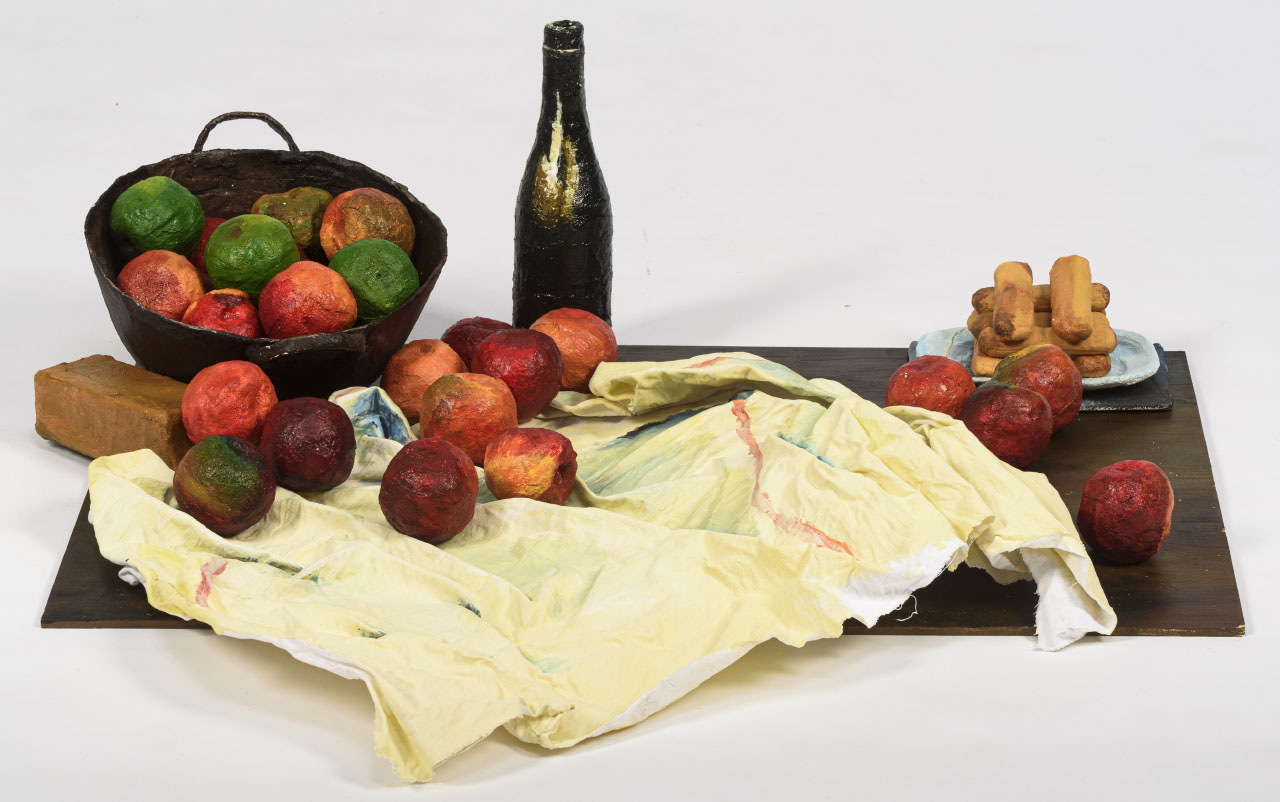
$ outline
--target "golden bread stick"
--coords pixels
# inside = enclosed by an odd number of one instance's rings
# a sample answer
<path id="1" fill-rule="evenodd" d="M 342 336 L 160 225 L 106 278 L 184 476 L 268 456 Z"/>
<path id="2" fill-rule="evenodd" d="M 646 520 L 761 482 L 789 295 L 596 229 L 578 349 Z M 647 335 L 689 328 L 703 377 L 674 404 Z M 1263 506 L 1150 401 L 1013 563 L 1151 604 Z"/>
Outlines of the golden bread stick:
<path id="1" fill-rule="evenodd" d="M 1082 377 L 1091 378 L 1106 376 L 1112 370 L 1111 357 L 1107 354 L 1099 355 L 1084 355 L 1072 357 Z"/>
<path id="2" fill-rule="evenodd" d="M 996 268 L 994 275 L 995 294 L 993 312 L 993 330 L 1004 342 L 1021 342 L 1029 336 L 1034 326 L 1033 315 L 1034 311 L 1031 297 L 1032 275 L 1029 264 L 1021 262 L 1005 262 Z"/>
<path id="3" fill-rule="evenodd" d="M 1040 284 L 1032 286 L 1032 298 L 1034 312 L 1051 312 L 1051 285 Z M 994 307 L 994 287 L 985 287 L 975 292 L 972 297 L 971 302 L 974 309 L 980 312 L 991 313 Z M 1098 283 L 1093 283 L 1091 289 L 1091 310 L 1097 312 L 1105 311 L 1109 305 L 1110 299 L 1110 291 L 1105 285 Z"/>
<path id="4" fill-rule="evenodd" d="M 971 371 L 974 376 L 983 376 L 990 377 L 994 372 L 995 368 L 1000 361 L 1001 358 L 989 357 L 981 353 L 979 349 L 975 347 L 971 365 Z"/>
<path id="5" fill-rule="evenodd" d="M 1069 343 L 1079 343 L 1088 338 L 1092 330 L 1092 286 L 1089 260 L 1077 255 L 1058 258 L 1050 270 L 1050 288 L 1053 332 Z"/>
<path id="6" fill-rule="evenodd" d="M 983 328 L 991 327 L 993 323 L 993 314 L 989 312 L 984 313 L 974 310 L 969 316 L 966 326 L 972 335 L 976 338 Z M 1033 313 L 1033 325 L 1047 327 L 1051 326 L 1051 312 L 1046 311 Z"/>
<path id="7" fill-rule="evenodd" d="M 1000 339 L 992 328 L 983 328 L 977 339 L 978 348 L 986 355 L 996 357 L 1006 356 L 1028 346 L 1045 343 L 1056 345 L 1072 356 L 1087 355 L 1108 354 L 1116 348 L 1116 336 L 1104 313 L 1093 313 L 1092 335 L 1079 343 L 1071 343 L 1057 336 L 1051 328 L 1033 326 L 1031 334 L 1021 343 L 1007 343 Z"/>

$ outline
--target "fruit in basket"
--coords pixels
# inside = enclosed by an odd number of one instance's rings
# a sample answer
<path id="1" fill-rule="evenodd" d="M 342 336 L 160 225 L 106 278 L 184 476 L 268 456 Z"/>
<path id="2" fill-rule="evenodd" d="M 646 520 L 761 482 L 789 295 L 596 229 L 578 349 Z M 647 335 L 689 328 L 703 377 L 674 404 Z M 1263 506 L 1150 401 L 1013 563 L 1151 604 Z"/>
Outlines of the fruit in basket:
<path id="1" fill-rule="evenodd" d="M 263 331 L 258 312 L 247 294 L 240 290 L 227 288 L 213 290 L 200 297 L 188 307 L 181 320 L 189 325 L 218 330 L 253 338 L 263 337 Z"/>
<path id="2" fill-rule="evenodd" d="M 1053 413 L 1048 403 L 1040 393 L 991 380 L 979 387 L 967 398 L 962 406 L 960 418 L 977 439 L 1000 459 L 1017 468 L 1025 467 L 1038 459 L 1046 448 L 1053 432 Z"/>
<path id="3" fill-rule="evenodd" d="M 337 332 L 353 327 L 357 320 L 357 302 L 351 290 L 342 276 L 330 268 L 313 261 L 299 261 L 279 273 L 268 282 L 259 297 L 258 306 L 264 329 L 269 337 L 279 339 L 321 333 Z"/>
<path id="4" fill-rule="evenodd" d="M 384 472 L 379 493 L 379 505 L 389 524 L 399 532 L 435 544 L 442 543 L 460 532 L 470 521 L 474 513 L 479 484 L 475 466 L 462 450 L 441 438 L 429 437 L 409 443 L 392 458 Z"/>
<path id="5" fill-rule="evenodd" d="M 431 339 L 422 339 L 409 342 L 393 354 L 385 366 L 381 381 L 382 387 L 411 423 L 417 422 L 423 395 L 430 386 L 443 375 L 466 372 L 467 367 L 453 350 L 441 340 Z"/>
<path id="6" fill-rule="evenodd" d="M 1150 558 L 1160 549 L 1170 530 L 1174 505 L 1174 494 L 1167 476 L 1157 465 L 1145 460 L 1126 460 L 1102 468 L 1087 481 L 1082 492 L 1077 522 L 1082 538 L 1091 550 L 1110 561 L 1120 563 L 1136 563 Z"/>
<path id="7" fill-rule="evenodd" d="M 362 239 L 344 248 L 332 256 L 329 266 L 345 279 L 356 299 L 359 320 L 367 322 L 378 321 L 410 299 L 419 287 L 419 276 L 411 260 L 399 247 L 384 239 Z"/>
<path id="8" fill-rule="evenodd" d="M 512 427 L 503 431 L 491 440 L 484 455 L 484 473 L 486 485 L 497 499 L 520 497 L 555 504 L 563 504 L 572 493 L 577 469 L 577 456 L 571 442 L 564 435 L 549 429 Z"/>
<path id="9" fill-rule="evenodd" d="M 612 362 L 618 359 L 618 346 L 613 330 L 605 321 L 589 311 L 566 307 L 551 310 L 541 316 L 529 328 L 545 334 L 554 340 L 564 361 L 560 389 L 589 392 L 589 382 L 597 366 L 602 362 Z"/>
<path id="10" fill-rule="evenodd" d="M 407 255 L 411 255 L 415 237 L 415 228 L 407 207 L 395 197 L 383 191 L 366 187 L 344 192 L 333 198 L 324 213 L 319 235 L 324 252 L 330 259 L 338 252 L 356 241 L 374 238 L 391 241 Z"/>
<path id="11" fill-rule="evenodd" d="M 440 338 L 452 347 L 466 364 L 470 365 L 476 347 L 491 334 L 513 328 L 510 324 L 494 319 L 483 317 L 470 317 L 458 321 L 448 327 Z"/>
<path id="12" fill-rule="evenodd" d="M 174 320 L 180 320 L 188 307 L 205 292 L 196 268 L 185 257 L 170 251 L 154 250 L 145 252 L 128 261 L 117 276 L 117 283 L 124 292 L 145 308 Z"/>
<path id="13" fill-rule="evenodd" d="M 192 378 L 182 396 L 181 407 L 183 424 L 191 441 L 196 443 L 208 436 L 222 434 L 240 437 L 255 443 L 259 441 L 264 420 L 278 399 L 273 385 L 261 368 L 247 361 L 234 360 L 217 363 L 201 370 Z"/>
<path id="14" fill-rule="evenodd" d="M 206 267 L 212 286 L 216 288 L 233 288 L 243 290 L 255 300 L 269 280 L 299 259 L 299 252 L 288 229 L 280 221 L 266 215 L 246 214 L 231 218 L 218 226 L 210 236 L 204 251 Z"/>
<path id="15" fill-rule="evenodd" d="M 126 294 L 145 308 L 174 320 L 181 320 L 187 308 L 199 298 L 204 292 L 201 280 L 194 266 L 184 257 L 175 252 L 151 249 L 128 261 L 117 276 L 117 284 Z"/>
<path id="16" fill-rule="evenodd" d="M 500 380 L 483 374 L 469 373 L 455 373 L 442 376 L 430 385 L 422 397 L 419 415 L 421 437 L 440 437 L 461 448 L 476 465 L 483 464 L 486 446 L 499 432 L 517 425 L 516 403 L 508 387 Z"/>
<path id="17" fill-rule="evenodd" d="M 115 200 L 111 208 L 109 221 L 112 232 L 126 244 L 133 254 L 154 250 L 166 250 L 181 254 L 189 254 L 202 235 L 205 217 L 200 202 L 193 194 L 175 180 L 165 176 L 152 176 L 134 184 L 122 192 Z"/>
<path id="18" fill-rule="evenodd" d="M 993 379 L 1012 385 L 1032 390 L 1045 397 L 1053 411 L 1055 432 L 1063 428 L 1079 414 L 1083 398 L 1082 376 L 1072 358 L 1060 347 L 1050 344 L 1038 344 L 1026 347 L 1002 359 L 997 365 L 993 373 Z"/>
<path id="19" fill-rule="evenodd" d="M 227 220 L 223 218 L 214 218 L 206 217 L 202 233 L 197 245 L 188 256 L 189 259 L 196 268 L 206 288 L 211 287 L 204 258 L 204 251 L 209 238 L 217 227 Z"/>
<path id="20" fill-rule="evenodd" d="M 898 368 L 890 378 L 886 394 L 885 406 L 912 406 L 946 414 L 958 419 L 964 402 L 975 389 L 975 384 L 968 370 L 960 362 L 936 355 L 925 355 L 912 360 Z"/>
<path id="21" fill-rule="evenodd" d="M 234 436 L 216 435 L 202 439 L 185 454 L 174 473 L 173 488 L 178 507 L 217 534 L 227 536 L 238 534 L 262 519 L 272 507 L 276 490 L 276 482 L 267 460 L 252 442 Z"/>
<path id="22" fill-rule="evenodd" d="M 559 392 L 563 362 L 555 341 L 543 333 L 525 329 L 515 329 L 493 333 L 477 347 L 471 365 L 472 372 L 486 374 L 502 380 L 510 389 L 516 401 L 518 420 L 524 422 L 541 413 Z"/>
<path id="23" fill-rule="evenodd" d="M 261 451 L 272 468 L 280 485 L 295 491 L 331 490 L 346 480 L 350 475 L 354 464 L 356 444 L 352 421 L 341 407 L 325 399 L 301 397 L 281 401 L 273 407 L 264 420 L 260 442 Z"/>
<path id="24" fill-rule="evenodd" d="M 314 258 L 320 258 L 324 253 L 319 240 L 319 232 L 325 211 L 333 197 L 328 191 L 315 187 L 305 186 L 291 189 L 284 193 L 264 194 L 256 200 L 251 209 L 251 213 L 268 215 L 282 221 L 290 232 L 297 246 L 305 253 Z"/>

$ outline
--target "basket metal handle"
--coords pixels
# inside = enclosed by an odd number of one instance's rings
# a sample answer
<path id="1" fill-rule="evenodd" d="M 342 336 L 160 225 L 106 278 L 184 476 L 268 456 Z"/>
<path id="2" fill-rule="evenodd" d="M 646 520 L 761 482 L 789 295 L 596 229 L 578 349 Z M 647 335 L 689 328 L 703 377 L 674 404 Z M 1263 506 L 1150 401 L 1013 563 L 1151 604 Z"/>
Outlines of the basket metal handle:
<path id="1" fill-rule="evenodd" d="M 274 117 L 262 112 L 234 111 L 219 115 L 211 120 L 200 133 L 192 149 L 192 153 L 201 153 L 210 133 L 215 127 L 224 121 L 238 119 L 254 119 L 263 121 L 283 139 L 291 152 L 298 153 L 299 149 L 291 135 Z"/>
<path id="2" fill-rule="evenodd" d="M 245 350 L 245 357 L 252 362 L 263 365 L 296 353 L 326 350 L 333 351 L 361 352 L 366 348 L 367 330 L 362 326 L 357 328 L 328 334 L 313 335 L 272 341 L 264 344 L 248 346 Z"/>

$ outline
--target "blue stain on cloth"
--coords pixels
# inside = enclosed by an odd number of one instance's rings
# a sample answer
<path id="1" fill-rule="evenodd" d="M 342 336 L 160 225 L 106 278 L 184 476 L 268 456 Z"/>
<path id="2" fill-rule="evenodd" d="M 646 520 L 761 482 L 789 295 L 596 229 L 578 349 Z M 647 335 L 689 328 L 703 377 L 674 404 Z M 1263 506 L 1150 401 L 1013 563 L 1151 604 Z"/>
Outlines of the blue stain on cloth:
<path id="1" fill-rule="evenodd" d="M 374 437 L 392 440 L 406 445 L 416 439 L 406 417 L 381 387 L 354 387 L 336 391 L 328 399 L 343 409 L 352 421 L 357 437 Z"/>

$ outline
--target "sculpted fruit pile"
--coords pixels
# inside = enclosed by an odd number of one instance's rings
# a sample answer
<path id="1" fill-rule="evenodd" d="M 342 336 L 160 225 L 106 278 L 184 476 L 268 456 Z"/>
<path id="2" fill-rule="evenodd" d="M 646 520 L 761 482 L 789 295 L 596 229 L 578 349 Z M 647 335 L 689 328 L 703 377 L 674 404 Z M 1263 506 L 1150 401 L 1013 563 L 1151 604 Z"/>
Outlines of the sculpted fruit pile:
<path id="1" fill-rule="evenodd" d="M 201 370 L 186 387 L 181 400 L 181 419 L 193 446 L 180 461 L 174 475 L 174 494 L 180 508 L 220 535 L 229 536 L 240 533 L 266 516 L 274 501 L 277 484 L 298 492 L 332 489 L 346 480 L 353 469 L 356 446 L 353 426 L 345 411 L 328 400 L 308 397 L 278 401 L 274 385 L 260 367 L 247 361 L 226 361 Z"/>
<path id="2" fill-rule="evenodd" d="M 165 176 L 153 176 L 134 184 L 115 198 L 109 224 L 123 251 L 131 257 L 118 274 L 117 285 L 144 308 L 184 324 L 228 332 L 245 337 L 278 339 L 339 331 L 383 318 L 408 300 L 419 288 L 419 276 L 410 258 L 416 233 L 407 207 L 392 195 L 373 188 L 356 188 L 334 196 L 322 188 L 300 187 L 259 197 L 247 213 L 228 219 L 205 217 L 199 200 L 179 183 Z"/>
<path id="3" fill-rule="evenodd" d="M 1082 377 L 1102 377 L 1111 371 L 1110 355 L 1118 342 L 1105 313 L 1111 299 L 1107 286 L 1093 283 L 1088 260 L 1076 255 L 1057 259 L 1050 272 L 1050 285 L 1033 285 L 1031 266 L 1022 262 L 1005 262 L 996 269 L 994 277 L 995 286 L 977 290 L 972 299 L 973 310 L 966 325 L 975 338 L 972 368 L 974 376 L 990 376 L 1001 359 L 1029 346 L 1041 344 L 1056 345 L 1072 357 Z"/>
<path id="4" fill-rule="evenodd" d="M 1019 469 L 1034 463 L 1046 449 L 1052 436 L 1078 416 L 1083 398 L 1083 382 L 1076 363 L 1060 346 L 1041 343 L 1027 346 L 998 361 L 991 379 L 978 388 L 963 364 L 935 354 L 918 357 L 899 368 L 889 380 L 885 406 L 914 406 L 957 417 L 995 456 Z M 1167 477 L 1159 467 L 1147 461 L 1125 461 L 1102 469 L 1085 484 L 1077 521 L 1083 540 L 1097 555 L 1114 562 L 1137 563 L 1154 555 L 1170 530 L 1174 497 Z"/>
<path id="5" fill-rule="evenodd" d="M 387 362 L 381 388 L 420 431 L 420 438 L 403 447 L 386 467 L 378 498 L 385 518 L 397 531 L 433 543 L 442 543 L 463 529 L 473 517 L 479 487 L 476 467 L 483 467 L 486 486 L 496 499 L 521 498 L 562 505 L 573 491 L 578 459 L 568 438 L 550 429 L 518 427 L 544 410 L 562 389 L 584 391 L 599 363 L 618 359 L 617 342 L 610 326 L 594 315 L 571 308 L 550 311 L 527 330 L 487 318 L 466 318 L 449 327 L 441 338 L 409 342 Z M 223 536 L 238 534 L 268 515 L 278 485 L 300 492 L 331 490 L 351 476 L 356 448 L 353 423 L 341 406 L 320 398 L 278 399 L 271 381 L 260 367 L 242 360 L 208 366 L 192 379 L 181 398 L 182 422 L 194 446 L 182 459 L 175 474 L 174 491 L 180 508 Z"/>
<path id="6" fill-rule="evenodd" d="M 382 387 L 411 423 L 418 423 L 421 438 L 394 456 L 384 477 L 379 499 L 385 517 L 398 531 L 438 544 L 455 534 L 471 519 L 456 517 L 462 507 L 473 508 L 478 490 L 473 467 L 483 467 L 485 485 L 496 499 L 521 498 L 562 505 L 573 492 L 578 458 L 569 439 L 550 429 L 517 426 L 541 413 L 562 389 L 583 392 L 599 363 L 617 361 L 616 335 L 604 320 L 583 310 L 564 308 L 547 312 L 528 329 L 516 329 L 504 322 L 484 317 L 465 318 L 448 327 L 440 339 L 413 340 L 392 356 L 382 376 Z M 474 474 L 468 481 L 463 465 Z M 456 497 L 456 505 L 443 502 Z"/>

